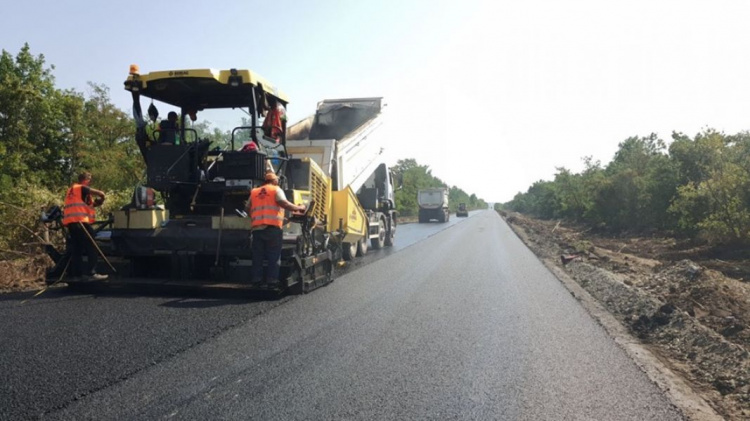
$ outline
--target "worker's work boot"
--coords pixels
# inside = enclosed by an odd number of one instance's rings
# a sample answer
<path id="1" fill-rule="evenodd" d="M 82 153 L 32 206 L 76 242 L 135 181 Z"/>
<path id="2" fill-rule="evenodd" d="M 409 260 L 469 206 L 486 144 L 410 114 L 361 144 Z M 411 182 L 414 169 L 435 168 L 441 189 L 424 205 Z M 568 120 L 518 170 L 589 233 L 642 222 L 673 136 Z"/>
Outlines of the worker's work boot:
<path id="1" fill-rule="evenodd" d="M 99 281 L 108 279 L 108 275 L 104 274 L 100 274 L 94 273 L 95 274 L 89 275 L 86 279 L 89 281 Z"/>

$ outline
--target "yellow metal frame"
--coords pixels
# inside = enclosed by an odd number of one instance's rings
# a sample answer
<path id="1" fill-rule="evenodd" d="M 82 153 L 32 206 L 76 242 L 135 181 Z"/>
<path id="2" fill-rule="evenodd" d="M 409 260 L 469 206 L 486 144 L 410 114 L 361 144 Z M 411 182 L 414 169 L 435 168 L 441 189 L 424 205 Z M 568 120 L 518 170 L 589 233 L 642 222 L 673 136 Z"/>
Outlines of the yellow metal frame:
<path id="1" fill-rule="evenodd" d="M 342 228 L 344 236 L 342 241 L 353 243 L 367 236 L 368 222 L 367 217 L 354 192 L 350 187 L 340 191 L 332 191 L 331 179 L 327 176 L 313 159 L 306 157 L 300 160 L 309 164 L 310 173 L 309 178 L 310 190 L 293 190 L 291 200 L 297 204 L 307 204 L 312 199 L 316 200 L 311 214 L 319 221 L 327 221 L 326 231 L 333 233 Z"/>
<path id="2" fill-rule="evenodd" d="M 156 71 L 144 74 L 134 73 L 129 74 L 125 84 L 125 90 L 132 90 L 132 82 L 140 82 L 143 89 L 147 89 L 150 84 L 163 80 L 178 78 L 192 78 L 213 79 L 219 84 L 230 85 L 230 78 L 240 76 L 243 84 L 247 84 L 255 86 L 262 86 L 264 92 L 271 94 L 285 103 L 289 102 L 288 96 L 277 88 L 266 79 L 251 70 L 241 70 L 239 69 L 227 70 L 210 69 L 188 69 L 174 70 Z"/>
<path id="3" fill-rule="evenodd" d="M 343 242 L 354 243 L 365 237 L 367 233 L 368 223 L 366 215 L 355 194 L 351 188 L 348 186 L 343 190 L 332 192 L 332 199 L 331 218 L 329 221 L 329 232 L 334 232 L 341 228 L 344 233 Z"/>
<path id="4" fill-rule="evenodd" d="M 113 224 L 113 229 L 156 229 L 165 221 L 169 219 L 169 211 L 162 209 L 141 210 L 135 209 L 129 209 L 127 210 L 117 210 L 113 212 L 114 221 Z"/>
<path id="5" fill-rule="evenodd" d="M 215 230 L 241 230 L 250 231 L 252 227 L 251 226 L 251 218 L 245 218 L 233 215 L 225 215 L 222 220 L 222 216 L 213 216 L 211 220 L 211 228 Z"/>

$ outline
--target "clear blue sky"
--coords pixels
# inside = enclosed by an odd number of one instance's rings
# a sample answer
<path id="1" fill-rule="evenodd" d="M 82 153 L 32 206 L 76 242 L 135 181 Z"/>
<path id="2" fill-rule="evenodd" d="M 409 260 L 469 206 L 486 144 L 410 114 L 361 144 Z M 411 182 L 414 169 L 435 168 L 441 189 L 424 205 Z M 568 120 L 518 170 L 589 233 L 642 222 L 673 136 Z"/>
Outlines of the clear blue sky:
<path id="1" fill-rule="evenodd" d="M 466 0 L 458 2 L 418 0 L 384 1 L 282 1 L 171 2 L 41 1 L 5 3 L 0 19 L 0 48 L 15 55 L 26 41 L 34 54 L 43 54 L 54 67 L 58 87 L 86 91 L 88 81 L 109 85 L 114 103 L 129 112 L 131 99 L 121 87 L 131 63 L 139 64 L 143 72 L 184 68 L 249 68 L 269 79 L 290 96 L 289 116 L 291 123 L 313 113 L 317 100 L 342 97 L 385 96 L 389 106 L 392 140 L 387 146 L 390 159 L 411 158 L 430 166 L 437 177 L 489 201 L 507 201 L 539 179 L 552 179 L 557 166 L 580 171 L 584 155 L 609 163 L 621 140 L 656 132 L 667 141 L 673 129 L 692 136 L 707 126 L 732 133 L 747 129 L 750 109 L 750 38 L 747 29 L 750 1 L 492 1 Z"/>

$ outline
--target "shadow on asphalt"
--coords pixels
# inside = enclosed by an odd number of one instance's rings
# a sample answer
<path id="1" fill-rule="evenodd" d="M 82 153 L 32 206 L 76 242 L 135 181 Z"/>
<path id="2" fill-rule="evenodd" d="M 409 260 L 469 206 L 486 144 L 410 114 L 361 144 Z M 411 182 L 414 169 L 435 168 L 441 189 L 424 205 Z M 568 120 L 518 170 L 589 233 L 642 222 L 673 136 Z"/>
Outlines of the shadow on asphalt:
<path id="1" fill-rule="evenodd" d="M 229 305 L 240 305 L 248 302 L 250 300 L 243 300 L 233 299 L 231 300 L 223 299 L 190 298 L 179 298 L 174 300 L 163 303 L 158 306 L 163 307 L 181 309 L 201 309 L 219 307 Z"/>
<path id="2" fill-rule="evenodd" d="M 250 302 L 273 301 L 279 301 L 287 297 L 277 293 L 262 291 L 251 291 L 232 289 L 213 289 L 197 287 L 177 286 L 143 285 L 78 284 L 72 287 L 58 286 L 49 289 L 37 296 L 33 296 L 39 291 L 30 291 L 0 295 L 0 311 L 4 308 L 53 304 L 61 300 L 92 298 L 122 298 L 126 299 L 148 297 L 172 300 L 158 305 L 173 308 L 188 308 L 193 309 L 210 308 L 228 305 L 242 305 Z"/>

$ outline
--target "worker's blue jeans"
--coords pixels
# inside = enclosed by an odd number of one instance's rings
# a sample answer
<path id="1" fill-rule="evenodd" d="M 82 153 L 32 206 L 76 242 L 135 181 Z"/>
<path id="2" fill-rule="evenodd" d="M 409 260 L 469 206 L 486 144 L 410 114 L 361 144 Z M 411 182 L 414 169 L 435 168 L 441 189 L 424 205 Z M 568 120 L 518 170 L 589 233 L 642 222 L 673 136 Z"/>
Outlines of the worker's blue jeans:
<path id="1" fill-rule="evenodd" d="M 252 252 L 252 282 L 254 283 L 263 281 L 263 260 L 268 261 L 267 266 L 265 280 L 269 282 L 274 282 L 279 280 L 279 271 L 283 237 L 283 232 L 281 228 L 269 226 L 264 229 L 252 231 L 252 244 L 251 248 Z"/>

